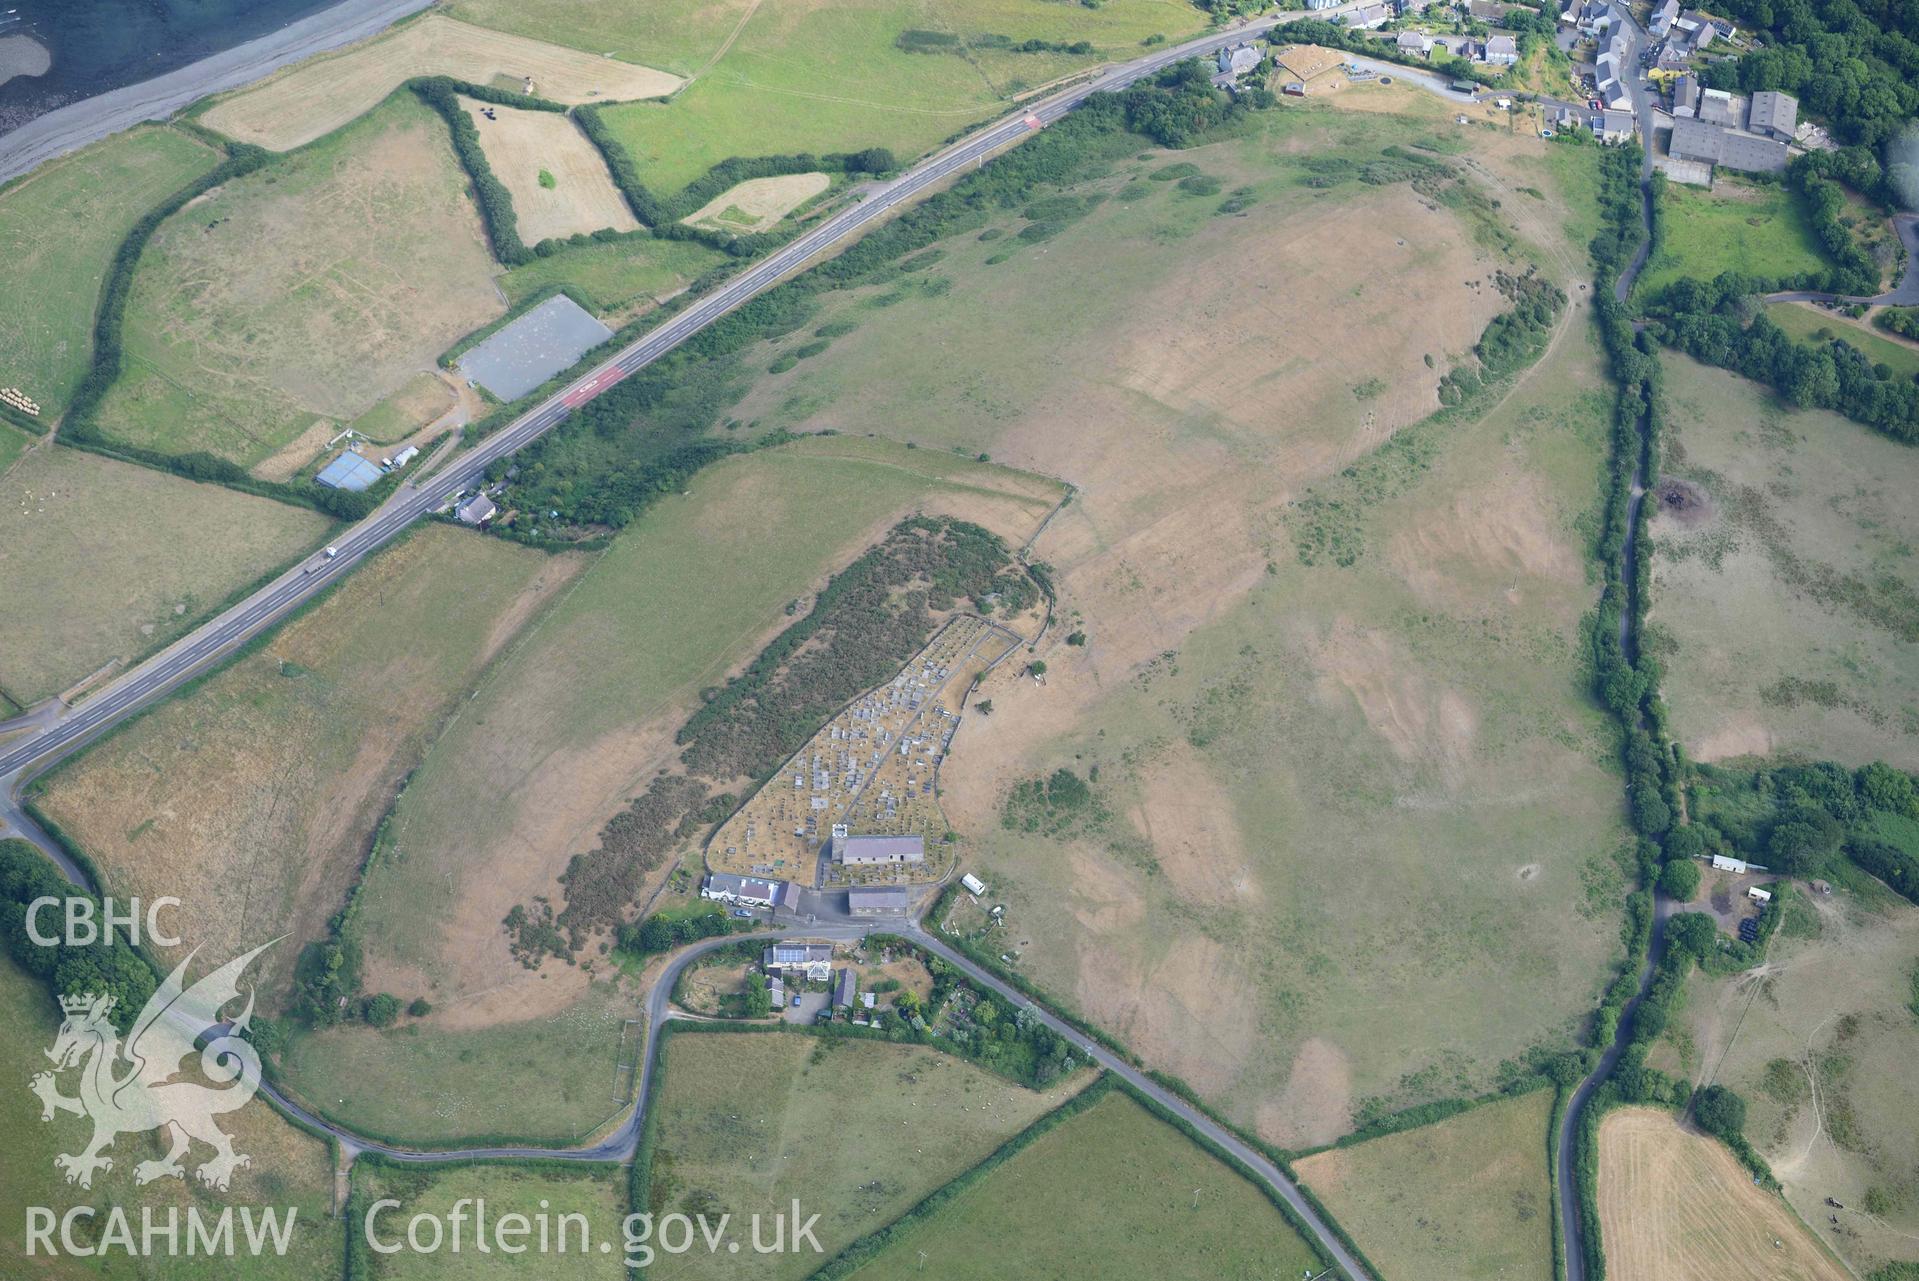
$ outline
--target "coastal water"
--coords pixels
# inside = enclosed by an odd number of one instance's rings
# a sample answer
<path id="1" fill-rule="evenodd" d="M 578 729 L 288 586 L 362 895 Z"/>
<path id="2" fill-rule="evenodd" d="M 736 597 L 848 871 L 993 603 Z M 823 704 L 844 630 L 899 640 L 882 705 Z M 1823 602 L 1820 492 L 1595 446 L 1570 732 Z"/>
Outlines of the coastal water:
<path id="1" fill-rule="evenodd" d="M 125 85 L 145 80 L 246 41 L 330 6 L 335 0 L 0 0 L 0 41 L 24 35 L 40 44 L 51 55 L 51 64 L 42 76 L 18 76 L 0 85 L 0 133 L 59 106 Z"/>

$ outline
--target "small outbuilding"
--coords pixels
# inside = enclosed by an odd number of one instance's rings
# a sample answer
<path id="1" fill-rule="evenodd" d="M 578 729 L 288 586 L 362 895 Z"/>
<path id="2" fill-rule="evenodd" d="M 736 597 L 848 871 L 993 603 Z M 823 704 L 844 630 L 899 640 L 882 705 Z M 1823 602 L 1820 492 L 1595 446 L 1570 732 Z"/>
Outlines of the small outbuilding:
<path id="1" fill-rule="evenodd" d="M 1770 903 L 1773 896 L 1771 891 L 1754 886 L 1747 889 L 1747 897 L 1762 904 Z"/>
<path id="2" fill-rule="evenodd" d="M 906 915 L 910 905 L 907 891 L 901 887 L 882 887 L 878 888 L 855 888 L 848 891 L 849 915 L 860 918 Z"/>

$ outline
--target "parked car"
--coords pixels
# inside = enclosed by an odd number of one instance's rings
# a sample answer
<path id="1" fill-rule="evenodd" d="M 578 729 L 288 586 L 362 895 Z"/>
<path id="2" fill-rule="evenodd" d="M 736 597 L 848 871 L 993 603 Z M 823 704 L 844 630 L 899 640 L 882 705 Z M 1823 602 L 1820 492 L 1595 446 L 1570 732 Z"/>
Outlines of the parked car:
<path id="1" fill-rule="evenodd" d="M 744 908 L 737 908 L 732 911 L 731 915 L 737 919 L 753 919 L 753 912 Z"/>
<path id="2" fill-rule="evenodd" d="M 802 999 L 800 995 L 796 994 L 791 999 L 791 1004 L 792 1008 L 798 1008 L 801 1004 Z"/>

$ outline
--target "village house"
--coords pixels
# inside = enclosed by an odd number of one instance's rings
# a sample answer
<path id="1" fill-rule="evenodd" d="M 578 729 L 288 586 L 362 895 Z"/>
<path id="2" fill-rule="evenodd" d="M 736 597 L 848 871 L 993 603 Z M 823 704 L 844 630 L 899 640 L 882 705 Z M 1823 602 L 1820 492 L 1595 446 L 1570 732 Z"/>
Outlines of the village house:
<path id="1" fill-rule="evenodd" d="M 1425 33 L 1414 31 L 1402 31 L 1397 35 L 1396 48 L 1400 53 L 1418 56 L 1424 58 L 1428 56 L 1433 46 L 1432 38 Z"/>
<path id="2" fill-rule="evenodd" d="M 763 949 L 761 969 L 770 976 L 777 975 L 790 980 L 796 973 L 802 981 L 825 982 L 832 976 L 833 947 L 830 943 L 777 941 Z"/>
<path id="3" fill-rule="evenodd" d="M 1506 35 L 1495 35 L 1486 40 L 1484 59 L 1486 63 L 1498 66 L 1509 66 L 1515 64 L 1518 59 L 1517 41 L 1514 37 Z"/>
<path id="4" fill-rule="evenodd" d="M 704 878 L 700 891 L 701 897 L 730 905 L 739 906 L 793 909 L 798 905 L 798 888 L 790 882 L 724 873 L 711 873 Z"/>

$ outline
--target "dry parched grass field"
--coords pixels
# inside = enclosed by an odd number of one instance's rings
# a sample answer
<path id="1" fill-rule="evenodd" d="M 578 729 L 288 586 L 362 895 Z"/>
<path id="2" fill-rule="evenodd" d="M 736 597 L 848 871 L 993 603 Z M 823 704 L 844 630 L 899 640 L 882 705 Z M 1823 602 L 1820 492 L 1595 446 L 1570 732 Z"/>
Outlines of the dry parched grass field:
<path id="1" fill-rule="evenodd" d="M 1042 648 L 1044 687 L 1003 666 L 982 691 L 996 710 L 961 730 L 941 775 L 944 810 L 1010 915 L 991 948 L 1271 1141 L 1302 1147 L 1332 1140 L 1368 1112 L 1489 1088 L 1502 1061 L 1575 1035 L 1616 946 L 1622 828 L 1611 728 L 1584 693 L 1582 621 L 1597 597 L 1587 566 L 1611 405 L 1575 285 L 1587 268 L 1574 228 L 1592 176 L 1537 142 L 1490 133 L 1462 160 L 1439 104 L 1373 86 L 1259 115 L 1243 137 L 1175 154 L 1149 152 L 1074 191 L 944 245 L 904 281 L 836 297 L 825 323 L 853 331 L 756 387 L 737 413 L 782 427 L 892 433 L 1064 477 L 1078 492 L 1033 548 L 1060 586 L 1061 619 Z M 1515 391 L 1477 421 L 1458 415 L 1381 449 L 1439 407 L 1438 384 L 1506 303 L 1490 278 L 1531 265 L 1574 294 L 1555 348 Z M 1088 813 L 1026 831 L 1002 823 L 1014 786 L 1064 767 L 1090 777 Z M 1391 146 L 1444 165 L 1445 181 L 1393 179 Z"/>
<path id="2" fill-rule="evenodd" d="M 165 452 L 207 451 L 247 466 L 260 464 L 317 426 L 307 453 L 411 379 L 460 336 L 503 312 L 492 261 L 443 121 L 410 95 L 398 97 L 322 143 L 213 191 L 168 220 L 155 235 L 134 278 L 126 326 L 127 369 L 102 406 L 99 425 L 111 437 Z"/>
<path id="3" fill-rule="evenodd" d="M 62 692 L 115 660 L 128 661 L 179 636 L 232 593 L 316 544 L 330 524 L 318 513 L 43 442 L 0 477 L 0 599 L 0 692 L 23 706 Z"/>
<path id="4" fill-rule="evenodd" d="M 1432 1125 L 1320 1153 L 1294 1163 L 1299 1176 L 1388 1277 L 1445 1277 L 1463 1281 L 1549 1281 L 1553 1277 L 1552 1198 L 1546 1148 L 1553 1098 L 1552 1090 L 1538 1090 L 1519 1098 L 1485 1105 Z"/>
<path id="5" fill-rule="evenodd" d="M 1850 1275 L 1805 1228 L 1782 1199 L 1758 1187 L 1728 1149 L 1710 1137 L 1681 1127 L 1668 1112 L 1634 1107 L 1611 1111 L 1600 1124 L 1598 1197 L 1602 1236 L 1610 1276 L 1618 1281 L 1722 1281 L 1729 1277 L 1762 1278 L 1766 1281 L 1850 1281 Z"/>
<path id="6" fill-rule="evenodd" d="M 1909 498 L 1919 478 L 1919 453 L 1832 413 L 1790 410 L 1765 390 L 1735 375 L 1674 356 L 1665 362 L 1670 427 L 1665 488 L 1653 531 L 1655 588 L 1650 641 L 1666 668 L 1665 689 L 1675 735 L 1691 757 L 1711 761 L 1750 755 L 1789 755 L 1861 765 L 1880 759 L 1909 770 L 1919 765 L 1919 508 Z"/>
<path id="7" fill-rule="evenodd" d="M 487 660 L 580 565 L 442 526 L 427 526 L 376 558 L 254 652 L 182 697 L 170 700 L 50 776 L 41 803 L 96 860 L 114 894 L 179 897 L 185 947 L 205 946 L 208 955 L 231 956 L 283 933 L 290 936 L 263 958 L 262 996 L 276 1002 L 302 946 L 320 936 L 358 872 L 372 831 L 451 701 L 471 687 Z"/>
<path id="8" fill-rule="evenodd" d="M 361 1161 L 353 1165 L 352 1181 L 361 1215 L 350 1219 L 353 1238 L 349 1246 L 364 1260 L 364 1271 L 354 1274 L 381 1281 L 485 1281 L 489 1278 L 527 1276 L 529 1257 L 538 1257 L 541 1281 L 614 1280 L 628 1276 L 619 1254 L 625 1206 L 624 1170 L 605 1166 L 568 1169 L 551 1163 L 535 1168 L 497 1163 L 449 1168 L 412 1168 Z M 535 1228 L 524 1240 L 526 1253 L 504 1253 L 489 1236 L 486 1251 L 475 1247 L 473 1219 L 467 1218 L 460 1251 L 453 1250 L 450 1232 L 441 1250 L 430 1253 L 406 1247 L 408 1223 L 417 1215 L 428 1215 L 444 1224 L 462 1200 L 471 1216 L 474 1202 L 485 1203 L 488 1234 L 504 1214 L 524 1214 Z M 395 1254 L 367 1249 L 365 1234 L 370 1230 L 383 1245 L 401 1245 Z M 367 1223 L 366 1214 L 382 1199 L 398 1200 L 399 1206 L 382 1207 Z M 540 1249 L 539 1223 L 548 1224 L 547 1248 Z M 598 1249 L 601 1242 L 612 1243 L 611 1257 Z M 584 1240 L 579 1219 L 562 1220 L 562 1216 L 584 1216 Z"/>
<path id="9" fill-rule="evenodd" d="M 640 225 L 613 181 L 599 152 L 567 115 L 492 105 L 494 120 L 481 115 L 482 104 L 464 97 L 459 100 L 474 122 L 490 167 L 510 192 L 521 237 L 527 244 L 608 228 L 620 231 L 636 230 Z"/>
<path id="10" fill-rule="evenodd" d="M 903 1213 L 922 1198 L 982 1160 L 1002 1143 L 1090 1083 L 1087 1072 L 1043 1092 L 1029 1091 L 954 1057 L 928 1048 L 774 1033 L 743 1035 L 682 1033 L 667 1040 L 648 1207 L 656 1214 L 732 1211 L 737 1221 L 755 1213 L 771 1215 L 798 1198 L 806 1213 L 823 1215 L 815 1230 L 827 1256 Z M 798 1281 L 822 1262 L 810 1252 L 777 1256 L 706 1254 L 664 1257 L 650 1270 L 662 1278 L 719 1277 Z"/>
<path id="11" fill-rule="evenodd" d="M 374 108 L 406 80 L 420 76 L 444 75 L 479 84 L 496 82 L 519 92 L 531 76 L 535 95 L 570 105 L 591 101 L 623 101 L 665 96 L 680 87 L 680 78 L 656 70 L 458 22 L 438 14 L 432 14 L 343 51 L 309 59 L 222 100 L 201 115 L 200 123 L 238 140 L 283 152 L 323 137 Z"/>

